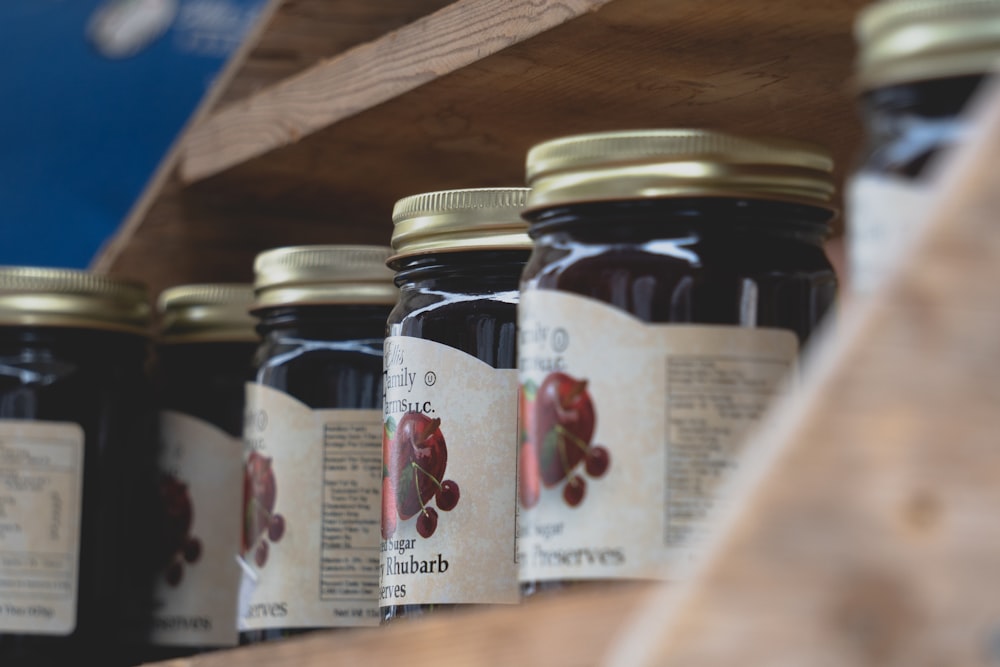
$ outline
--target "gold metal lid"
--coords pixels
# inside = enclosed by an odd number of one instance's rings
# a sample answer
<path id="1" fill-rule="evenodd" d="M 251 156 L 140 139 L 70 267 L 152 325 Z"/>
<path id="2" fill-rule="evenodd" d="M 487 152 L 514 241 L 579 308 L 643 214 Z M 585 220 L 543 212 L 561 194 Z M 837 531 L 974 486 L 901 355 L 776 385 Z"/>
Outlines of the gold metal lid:
<path id="1" fill-rule="evenodd" d="M 390 247 L 359 245 L 318 245 L 277 248 L 263 252 L 256 257 L 254 265 L 256 301 L 251 313 L 264 308 L 287 305 L 361 304 L 395 304 L 398 298 L 398 291 L 393 282 L 394 274 L 385 264 L 392 251 Z"/>
<path id="2" fill-rule="evenodd" d="M 990 72 L 1000 53 L 1000 0 L 884 0 L 868 5 L 860 11 L 855 22 L 855 35 L 859 48 L 856 66 L 858 84 L 862 90 L 906 82 Z"/>
<path id="3" fill-rule="evenodd" d="M 835 186 L 832 176 L 833 162 L 831 155 L 821 146 L 777 138 L 748 138 L 715 131 L 692 129 L 652 129 L 584 134 L 555 139 L 534 146 L 527 155 L 527 180 L 531 188 L 526 211 L 573 203 L 658 198 L 714 196 L 787 201 L 831 209 Z"/>
<path id="4" fill-rule="evenodd" d="M 248 312 L 254 302 L 253 286 L 249 284 L 220 283 L 216 284 L 190 284 L 171 287 L 160 293 L 157 303 L 161 315 L 160 338 L 163 343 L 225 341 L 252 342 L 258 340 L 255 328 L 257 320 Z"/>
<path id="5" fill-rule="evenodd" d="M 139 283 L 73 269 L 4 266 L 0 268 L 0 326 L 47 326 L 87 328 L 148 335 L 151 312 L 146 286 Z"/>
<path id="6" fill-rule="evenodd" d="M 519 216 L 527 202 L 529 188 L 512 187 L 448 190 L 414 195 L 396 201 L 392 216 L 394 228 L 391 244 L 396 254 L 388 260 L 390 267 L 401 258 L 433 252 L 446 252 L 480 250 L 530 249 L 533 243 L 527 233 L 527 223 Z"/>

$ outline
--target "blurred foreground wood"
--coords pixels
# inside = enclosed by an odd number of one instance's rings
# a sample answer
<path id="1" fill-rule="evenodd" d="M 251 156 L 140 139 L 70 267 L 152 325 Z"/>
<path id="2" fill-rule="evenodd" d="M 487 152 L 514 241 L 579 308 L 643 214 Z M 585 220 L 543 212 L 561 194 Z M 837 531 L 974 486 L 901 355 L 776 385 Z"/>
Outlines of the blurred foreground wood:
<path id="1" fill-rule="evenodd" d="M 925 225 L 914 220 L 916 243 L 889 284 L 869 302 L 845 309 L 842 320 L 812 351 L 805 390 L 774 411 L 749 448 L 747 460 L 728 490 L 729 511 L 720 516 L 701 562 L 674 588 L 643 586 L 591 590 L 530 602 L 522 607 L 438 617 L 382 629 L 328 634 L 179 661 L 174 665 L 298 665 L 305 667 L 368 664 L 445 665 L 675 665 L 707 667 L 766 665 L 770 667 L 871 665 L 908 667 L 1000 664 L 1000 292 L 1000 167 L 1000 92 L 994 92 L 966 147 L 949 166 Z"/>

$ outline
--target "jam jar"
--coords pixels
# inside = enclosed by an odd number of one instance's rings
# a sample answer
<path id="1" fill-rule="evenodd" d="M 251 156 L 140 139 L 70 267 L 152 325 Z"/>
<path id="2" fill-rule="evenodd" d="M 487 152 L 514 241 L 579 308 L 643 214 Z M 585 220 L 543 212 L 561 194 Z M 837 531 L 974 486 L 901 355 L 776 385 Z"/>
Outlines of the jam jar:
<path id="1" fill-rule="evenodd" d="M 251 363 L 259 340 L 249 309 L 255 299 L 251 284 L 192 284 L 172 287 L 162 292 L 158 300 L 160 323 L 154 370 L 160 436 L 158 489 L 161 502 L 160 545 L 155 558 L 155 593 L 150 643 L 156 648 L 149 660 L 174 657 L 237 644 L 237 594 L 242 573 L 235 559 L 240 544 L 243 495 L 243 428 L 245 384 L 253 378 Z"/>
<path id="2" fill-rule="evenodd" d="M 150 601 L 139 594 L 144 573 L 136 568 L 149 537 L 135 495 L 152 480 L 152 403 L 144 366 L 148 362 L 150 306 L 144 285 L 74 270 L 3 266 L 0 270 L 0 664 L 5 666 L 60 667 L 78 662 L 82 656 L 105 665 L 128 664 L 131 647 L 126 639 L 140 624 Z"/>
<path id="3" fill-rule="evenodd" d="M 255 313 L 262 342 L 255 356 L 255 376 L 247 386 L 244 431 L 245 465 L 239 624 L 242 642 L 262 641 L 313 629 L 379 624 L 378 598 L 383 376 L 382 359 L 386 320 L 398 296 L 391 271 L 384 265 L 392 250 L 375 246 L 301 246 L 268 250 L 255 258 Z"/>
<path id="4" fill-rule="evenodd" d="M 458 605 L 509 604 L 520 602 L 515 546 L 518 379 L 516 367 L 516 314 L 519 280 L 532 244 L 520 212 L 527 200 L 527 188 L 488 188 L 432 192 L 404 198 L 394 206 L 393 257 L 388 260 L 400 289 L 399 301 L 389 317 L 385 347 L 384 450 L 380 603 L 383 621 L 424 614 L 432 610 Z"/>
<path id="5" fill-rule="evenodd" d="M 521 389 L 522 440 L 519 455 L 519 573 L 527 595 L 571 581 L 673 579 L 678 563 L 689 557 L 728 470 L 736 466 L 744 435 L 758 422 L 773 397 L 785 391 L 800 349 L 835 300 L 836 277 L 822 247 L 832 216 L 832 161 L 827 152 L 810 144 L 774 139 L 745 138 L 715 131 L 670 129 L 598 133 L 557 139 L 534 146 L 527 156 L 527 177 L 531 190 L 524 215 L 536 245 L 520 282 L 518 361 Z"/>
<path id="6" fill-rule="evenodd" d="M 851 294 L 863 296 L 874 290 L 914 236 L 914 225 L 924 217 L 935 175 L 936 156 L 965 140 L 968 126 L 963 113 L 1000 56 L 1000 0 L 885 0 L 867 5 L 856 18 L 855 33 L 858 46 L 856 76 L 865 133 L 864 151 L 846 186 L 846 232 L 849 286 Z"/>

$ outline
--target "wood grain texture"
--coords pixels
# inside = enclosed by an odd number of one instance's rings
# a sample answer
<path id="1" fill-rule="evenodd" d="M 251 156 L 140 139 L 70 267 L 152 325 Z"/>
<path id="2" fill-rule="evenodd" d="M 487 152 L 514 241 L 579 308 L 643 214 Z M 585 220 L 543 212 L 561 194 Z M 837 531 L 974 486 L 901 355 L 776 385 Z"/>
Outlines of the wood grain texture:
<path id="1" fill-rule="evenodd" d="M 194 129 L 187 140 L 181 171 L 184 180 L 197 180 L 274 149 L 292 143 L 330 125 L 397 96 L 602 5 L 610 0 L 561 0 L 550 2 L 519 0 L 498 3 L 493 0 L 459 0 L 434 13 L 374 41 L 365 43 L 223 110 Z"/>
<path id="2" fill-rule="evenodd" d="M 454 0 L 367 0 L 284 0 L 262 34 L 252 42 L 252 48 L 241 63 L 238 74 L 224 89 L 218 105 L 224 105 L 243 99 L 359 44 L 376 39 L 391 31 L 406 25 L 447 5 Z"/>
<path id="3" fill-rule="evenodd" d="M 205 282 L 252 282 L 254 256 L 264 250 L 281 246 L 338 243 L 370 243 L 372 235 L 364 226 L 333 226 L 325 219 L 292 216 L 280 210 L 232 201 L 221 202 L 185 189 L 174 174 L 142 219 L 142 224 L 114 256 L 107 255 L 106 272 L 121 277 L 144 282 L 154 297 L 169 286 Z M 382 238 L 380 243 L 387 246 L 389 238 Z"/>
<path id="4" fill-rule="evenodd" d="M 498 607 L 486 612 L 447 613 L 379 628 L 314 633 L 308 636 L 160 663 L 161 667 L 340 667 L 404 665 L 410 667 L 444 665 L 467 667 L 507 667 L 519 665 L 546 667 L 576 667 L 595 664 L 601 653 L 612 641 L 633 607 L 649 587 L 631 586 L 567 593 L 518 607 Z M 527 618 L 535 619 L 531 624 L 525 622 Z"/>
<path id="5" fill-rule="evenodd" d="M 338 211 L 344 199 L 360 205 L 345 224 L 363 223 L 381 226 L 380 238 L 389 234 L 392 203 L 401 196 L 443 188 L 522 184 L 526 150 L 536 142 L 569 133 L 638 127 L 707 127 L 753 134 L 769 134 L 818 141 L 833 149 L 840 179 L 860 151 L 860 130 L 849 80 L 854 49 L 849 27 L 863 0 L 817 3 L 806 0 L 714 0 L 613 0 L 609 4 L 438 78 L 408 92 L 203 181 L 199 186 L 222 197 L 248 196 L 266 204 L 307 215 Z M 207 174 L 209 158 L 220 168 L 231 159 L 209 154 L 228 150 L 230 155 L 253 153 L 272 139 L 262 139 L 247 118 L 275 118 L 272 126 L 260 134 L 281 134 L 301 121 L 285 117 L 280 104 L 265 110 L 233 107 L 188 137 L 184 164 L 188 176 Z M 232 125 L 223 135 L 222 118 Z M 223 136 L 235 145 L 217 145 Z"/>
<path id="6" fill-rule="evenodd" d="M 860 130 L 849 80 L 854 50 L 849 28 L 863 0 L 818 3 L 802 0 L 614 0 L 608 4 L 462 67 L 438 63 L 428 82 L 319 130 L 297 142 L 266 153 L 183 189 L 162 181 L 150 186 L 147 207 L 137 207 L 122 233 L 104 250 L 96 265 L 102 270 L 142 279 L 155 287 L 221 273 L 221 267 L 241 267 L 231 278 L 243 277 L 251 260 L 241 213 L 283 221 L 276 225 L 256 224 L 258 247 L 345 241 L 385 244 L 391 235 L 391 205 L 402 196 L 443 188 L 522 184 L 525 152 L 533 143 L 563 134 L 630 127 L 696 126 L 817 140 L 833 149 L 839 181 L 860 150 Z M 290 53 L 289 62 L 306 63 L 321 54 L 322 28 L 352 15 L 368 37 L 377 25 L 395 26 L 392 9 L 407 17 L 417 8 L 410 2 L 379 0 L 366 15 L 361 3 L 303 0 L 284 4 L 226 90 L 264 84 L 268 49 Z M 397 51 L 398 31 L 364 47 L 374 61 L 359 63 L 357 73 L 387 72 L 382 50 L 398 61 L 407 50 Z M 231 106 L 210 125 L 235 140 L 257 146 L 260 138 L 241 123 L 243 106 Z M 524 11 L 567 17 L 580 8 L 552 0 L 532 0 Z M 338 90 L 302 91 L 308 110 Z M 184 145 L 205 155 L 214 151 L 190 132 Z M 295 35 L 313 20 L 314 25 L 295 56 Z M 279 125 L 288 122 L 279 105 L 263 114 Z M 448 30 L 461 37 L 468 19 L 459 14 Z M 201 225 L 211 226 L 217 242 L 203 245 Z M 360 84 L 349 96 L 359 102 L 370 88 Z M 232 129 L 219 128 L 219 118 L 237 117 Z M 197 208 L 197 220 L 169 216 Z M 345 37 L 326 46 L 336 49 L 351 42 Z M 183 259 L 157 251 L 172 247 Z M 299 86 L 295 77 L 281 85 Z M 174 173 L 171 161 L 163 173 Z"/>

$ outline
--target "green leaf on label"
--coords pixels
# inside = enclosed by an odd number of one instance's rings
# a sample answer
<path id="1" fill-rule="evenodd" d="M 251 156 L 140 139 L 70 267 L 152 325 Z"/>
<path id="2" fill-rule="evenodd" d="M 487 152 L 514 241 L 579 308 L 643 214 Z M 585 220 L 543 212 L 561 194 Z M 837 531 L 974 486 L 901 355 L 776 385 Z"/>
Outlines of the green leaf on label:
<path id="1" fill-rule="evenodd" d="M 393 437 L 396 429 L 396 421 L 393 416 L 389 416 L 385 423 L 385 429 L 386 433 L 390 439 Z"/>
<path id="2" fill-rule="evenodd" d="M 401 472 L 400 479 L 396 481 L 396 486 L 397 506 L 399 506 L 416 484 L 414 468 L 410 465 L 406 465 Z"/>
<path id="3" fill-rule="evenodd" d="M 538 386 L 533 380 L 529 380 L 522 385 L 522 389 L 526 398 L 530 401 L 534 401 L 538 390 Z"/>
<path id="4" fill-rule="evenodd" d="M 540 453 L 540 467 L 542 471 L 549 470 L 553 468 L 557 469 L 563 467 L 560 461 L 559 444 L 560 437 L 555 427 L 547 433 L 542 445 Z"/>

